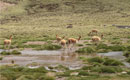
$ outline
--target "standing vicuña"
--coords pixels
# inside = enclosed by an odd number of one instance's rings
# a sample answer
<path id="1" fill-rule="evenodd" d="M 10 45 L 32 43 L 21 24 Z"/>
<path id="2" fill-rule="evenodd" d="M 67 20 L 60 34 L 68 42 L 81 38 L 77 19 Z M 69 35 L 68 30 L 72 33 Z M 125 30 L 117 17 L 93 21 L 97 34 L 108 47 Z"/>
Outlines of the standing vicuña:
<path id="1" fill-rule="evenodd" d="M 92 38 L 92 42 L 96 42 L 94 43 L 98 44 L 96 43 L 101 41 L 101 38 L 98 36 L 93 36 Z"/>
<path id="2" fill-rule="evenodd" d="M 69 47 L 72 43 L 73 47 L 81 38 L 81 37 L 80 35 L 78 39 L 73 38 L 69 38 L 68 41 L 68 45 Z"/>
<path id="3" fill-rule="evenodd" d="M 63 38 L 60 42 L 61 46 L 65 48 L 66 48 L 66 42 L 68 42 L 64 39 L 66 37 L 63 37 Z"/>
<path id="4" fill-rule="evenodd" d="M 12 34 L 9 39 L 5 39 L 4 42 L 4 47 L 6 50 L 7 45 L 9 50 L 11 45 L 12 39 Z"/>

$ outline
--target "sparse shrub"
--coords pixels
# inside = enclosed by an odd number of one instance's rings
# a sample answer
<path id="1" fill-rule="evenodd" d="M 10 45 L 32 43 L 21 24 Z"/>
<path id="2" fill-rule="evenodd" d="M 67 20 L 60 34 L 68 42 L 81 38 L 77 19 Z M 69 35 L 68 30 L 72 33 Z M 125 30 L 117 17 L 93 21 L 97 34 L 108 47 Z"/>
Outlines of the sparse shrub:
<path id="1" fill-rule="evenodd" d="M 127 50 L 130 51 L 130 46 L 127 46 Z"/>
<path id="2" fill-rule="evenodd" d="M 23 75 L 18 78 L 15 80 L 34 80 L 32 75 Z"/>
<path id="3" fill-rule="evenodd" d="M 81 57 L 83 56 L 79 57 L 79 59 L 85 62 L 87 61 L 87 58 L 85 57 Z"/>
<path id="4" fill-rule="evenodd" d="M 87 54 L 95 53 L 97 51 L 92 47 L 83 47 L 85 48 L 81 48 L 75 52 L 82 53 L 89 53 Z"/>
<path id="5" fill-rule="evenodd" d="M 62 65 L 59 65 L 54 68 L 56 69 L 63 70 L 66 71 L 64 70 L 69 70 L 69 68 Z"/>
<path id="6" fill-rule="evenodd" d="M 97 45 L 97 49 L 108 49 L 108 46 L 105 44 L 101 44 L 101 43 Z"/>
<path id="7" fill-rule="evenodd" d="M 54 69 L 55 68 L 51 66 L 47 67 L 50 69 Z"/>
<path id="8" fill-rule="evenodd" d="M 94 66 L 83 66 L 82 69 L 85 70 L 89 70 Z"/>
<path id="9" fill-rule="evenodd" d="M 123 54 L 123 56 L 128 57 L 130 57 L 130 51 L 125 51 Z"/>
<path id="10" fill-rule="evenodd" d="M 16 55 L 18 55 L 22 53 L 16 50 L 13 50 L 11 53 L 11 54 Z"/>
<path id="11" fill-rule="evenodd" d="M 2 58 L 4 57 L 0 57 L 0 60 L 4 59 Z"/>
<path id="12" fill-rule="evenodd" d="M 77 44 L 77 46 L 83 46 L 83 44 Z"/>
<path id="13" fill-rule="evenodd" d="M 33 69 L 25 68 L 21 71 L 28 72 L 39 72 L 46 73 L 47 71 L 44 67 L 41 67 Z"/>
<path id="14" fill-rule="evenodd" d="M 69 71 L 65 71 L 67 72 L 63 72 L 65 73 L 60 76 L 66 76 L 64 77 L 70 76 L 71 72 Z"/>
<path id="15" fill-rule="evenodd" d="M 106 53 L 110 51 L 109 49 L 100 49 L 96 51 L 99 53 Z"/>
<path id="16" fill-rule="evenodd" d="M 113 46 L 109 46 L 108 48 L 113 51 L 125 51 L 126 49 L 126 47 L 119 45 L 115 45 Z"/>
<path id="17" fill-rule="evenodd" d="M 7 78 L 1 75 L 0 76 L 0 80 L 9 80 Z"/>
<path id="18" fill-rule="evenodd" d="M 110 66 L 116 66 L 123 65 L 123 63 L 117 60 L 108 58 L 104 58 L 104 62 L 103 65 Z"/>
<path id="19" fill-rule="evenodd" d="M 3 55 L 10 55 L 11 53 L 10 52 L 2 51 L 0 54 Z"/>
<path id="20" fill-rule="evenodd" d="M 95 63 L 95 62 L 99 63 L 103 63 L 104 61 L 104 59 L 99 57 L 92 57 L 94 58 L 89 58 L 86 60 L 90 63 Z"/>
<path id="21" fill-rule="evenodd" d="M 128 71 L 127 74 L 130 75 L 130 71 Z"/>
<path id="22" fill-rule="evenodd" d="M 112 38 L 115 40 L 119 40 L 121 38 L 116 37 Z"/>
<path id="23" fill-rule="evenodd" d="M 61 46 L 57 45 L 50 44 L 46 44 L 40 47 L 36 48 L 38 50 L 56 50 L 61 49 Z"/>
<path id="24" fill-rule="evenodd" d="M 94 67 L 92 70 L 92 71 L 102 73 L 112 73 L 121 72 L 123 70 L 119 67 L 111 66 L 102 66 L 98 67 Z"/>
<path id="25" fill-rule="evenodd" d="M 130 57 L 125 60 L 130 63 Z"/>
<path id="26" fill-rule="evenodd" d="M 122 42 L 118 41 L 112 41 L 111 44 L 122 44 Z"/>
<path id="27" fill-rule="evenodd" d="M 45 76 L 43 80 L 55 80 L 55 77 L 51 76 Z"/>
<path id="28" fill-rule="evenodd" d="M 2 55 L 18 55 L 22 53 L 16 50 L 14 50 L 10 52 L 4 51 L 0 53 Z"/>
<path id="29" fill-rule="evenodd" d="M 90 74 L 86 71 L 81 71 L 80 70 L 79 75 L 84 76 L 88 76 Z"/>
<path id="30" fill-rule="evenodd" d="M 9 80 L 17 80 L 15 79 L 20 80 L 34 80 L 38 79 L 42 76 L 45 76 L 45 73 L 49 72 L 47 70 L 46 71 L 44 67 L 40 67 L 35 69 L 33 69 L 22 67 L 16 67 L 2 66 L 4 67 L 0 67 L 1 71 L 0 69 L 1 72 L 0 73 L 3 77 L 4 76 Z"/>

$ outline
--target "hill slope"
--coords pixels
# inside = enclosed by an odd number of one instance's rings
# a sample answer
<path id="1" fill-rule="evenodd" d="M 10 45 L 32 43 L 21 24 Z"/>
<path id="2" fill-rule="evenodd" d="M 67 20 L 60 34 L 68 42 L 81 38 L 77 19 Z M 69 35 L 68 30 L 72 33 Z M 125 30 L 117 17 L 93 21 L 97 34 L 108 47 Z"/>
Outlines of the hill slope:
<path id="1" fill-rule="evenodd" d="M 81 35 L 86 36 L 89 31 L 94 28 L 98 29 L 102 32 L 106 33 L 107 34 L 112 32 L 113 31 L 115 32 L 114 36 L 117 36 L 119 32 L 124 34 L 120 34 L 120 37 L 126 37 L 129 33 L 129 29 L 120 31 L 117 29 L 110 26 L 115 24 L 118 25 L 130 25 L 129 20 L 130 22 L 130 1 L 128 0 L 0 0 L 6 2 L 13 4 L 15 4 L 15 6 L 8 8 L 8 10 L 3 11 L 0 16 L 0 23 L 3 25 L 0 25 L 0 28 L 2 28 L 2 30 L 0 33 L 1 34 L 0 37 L 6 37 L 10 35 L 8 34 L 15 34 L 19 37 L 23 36 L 26 37 L 38 37 L 40 38 L 45 35 L 50 35 L 48 36 L 54 37 L 56 33 L 57 34 L 65 35 L 70 36 L 76 36 L 80 34 L 83 34 Z M 71 29 L 66 29 L 66 26 L 69 24 L 73 24 L 75 28 Z M 108 26 L 106 27 L 102 26 L 104 25 Z M 126 32 L 125 34 L 123 33 Z M 112 36 L 107 36 L 110 37 Z"/>

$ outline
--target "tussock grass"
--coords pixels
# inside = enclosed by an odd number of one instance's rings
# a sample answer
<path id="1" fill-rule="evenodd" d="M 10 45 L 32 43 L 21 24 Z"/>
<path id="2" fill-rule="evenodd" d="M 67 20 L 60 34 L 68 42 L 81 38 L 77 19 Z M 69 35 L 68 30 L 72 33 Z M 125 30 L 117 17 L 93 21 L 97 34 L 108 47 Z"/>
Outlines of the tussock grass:
<path id="1" fill-rule="evenodd" d="M 26 80 L 30 79 L 33 80 L 38 79 L 42 76 L 45 76 L 45 72 L 46 73 L 48 72 L 43 68 L 45 67 L 41 67 L 36 69 L 32 69 L 21 67 L 12 67 L 4 66 L 0 68 L 0 74 L 5 77 L 9 80 L 19 80 L 28 79 Z"/>
<path id="2" fill-rule="evenodd" d="M 22 53 L 16 50 L 14 50 L 10 52 L 8 51 L 4 51 L 0 53 L 2 55 L 20 55 Z"/>
<path id="3" fill-rule="evenodd" d="M 122 54 L 126 57 L 130 57 L 130 52 L 128 51 L 126 51 Z"/>
<path id="4" fill-rule="evenodd" d="M 121 72 L 122 70 L 122 68 L 113 66 L 103 66 L 99 67 L 96 67 L 91 70 L 97 72 L 102 73 L 112 73 Z"/>
<path id="5" fill-rule="evenodd" d="M 2 60 L 4 58 L 0 56 L 0 60 Z"/>
<path id="6" fill-rule="evenodd" d="M 83 47 L 85 48 L 81 48 L 75 52 L 77 52 L 83 54 L 87 53 L 85 54 L 91 54 L 96 52 L 95 48 L 91 47 Z"/>

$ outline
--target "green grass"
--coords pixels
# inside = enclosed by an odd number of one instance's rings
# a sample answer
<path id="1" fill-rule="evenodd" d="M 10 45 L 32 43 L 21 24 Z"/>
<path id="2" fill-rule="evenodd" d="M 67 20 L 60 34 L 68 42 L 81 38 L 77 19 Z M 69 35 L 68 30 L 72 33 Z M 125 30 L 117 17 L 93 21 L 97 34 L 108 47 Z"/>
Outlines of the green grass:
<path id="1" fill-rule="evenodd" d="M 114 45 L 108 46 L 107 44 L 101 43 L 95 46 L 91 45 L 90 45 L 87 47 L 79 48 L 76 52 L 81 54 L 85 54 L 98 53 L 106 53 L 112 51 L 124 51 L 129 50 L 129 46 L 121 45 L 117 44 L 119 45 Z"/>
<path id="2" fill-rule="evenodd" d="M 112 59 L 107 57 L 103 58 L 99 57 L 94 57 L 90 58 L 86 58 L 86 61 L 91 64 L 100 65 L 101 64 L 107 66 L 120 66 L 124 64 L 122 62 L 115 59 Z"/>
<path id="3" fill-rule="evenodd" d="M 14 51 L 9 52 L 11 51 L 4 51 L 0 53 L 2 55 L 20 55 L 22 53 L 16 50 L 12 50 Z"/>
<path id="4" fill-rule="evenodd" d="M 130 57 L 125 60 L 130 63 Z"/>
<path id="5" fill-rule="evenodd" d="M 97 2 L 93 0 L 88 0 L 84 1 L 74 0 L 65 1 L 61 0 L 55 1 L 54 0 L 44 1 L 39 2 L 35 0 L 32 0 L 35 2 L 33 3 L 27 2 L 29 0 L 24 0 L 25 2 L 21 2 L 16 5 L 12 7 L 7 11 L 3 11 L 2 16 L 7 16 L 5 17 L 4 18 L 8 19 L 8 15 L 9 17 L 10 22 L 2 25 L 0 25 L 0 28 L 4 28 L 4 30 L 1 30 L 0 34 L 0 41 L 4 39 L 2 38 L 6 38 L 9 37 L 10 34 L 14 34 L 16 38 L 13 39 L 17 41 L 17 43 L 21 40 L 17 40 L 20 39 L 24 39 L 28 40 L 32 38 L 34 38 L 37 40 L 39 40 L 39 38 L 43 39 L 44 37 L 42 36 L 47 35 L 51 38 L 55 38 L 55 35 L 58 34 L 61 36 L 62 36 L 66 35 L 67 39 L 69 37 L 73 37 L 77 38 L 77 36 L 82 35 L 82 38 L 85 39 L 86 37 L 87 41 L 89 37 L 87 35 L 90 31 L 91 30 L 95 28 L 105 35 L 105 38 L 103 39 L 112 39 L 117 40 L 119 36 L 120 39 L 129 37 L 128 32 L 129 34 L 129 29 L 123 29 L 121 30 L 117 28 L 113 27 L 111 27 L 112 24 L 127 25 L 129 25 L 130 24 L 126 21 L 129 21 L 130 19 L 129 17 L 122 17 L 124 14 L 121 13 L 125 13 L 129 14 L 129 9 L 128 7 L 129 1 L 125 0 L 126 1 L 121 2 L 118 0 L 111 1 L 103 0 L 97 1 Z M 59 6 L 58 8 L 51 10 L 53 11 L 48 11 L 50 7 L 54 4 L 58 4 Z M 66 29 L 65 26 L 70 23 L 74 25 L 74 28 L 72 29 Z M 20 18 L 20 20 L 16 21 L 12 21 L 10 15 L 16 16 L 16 18 Z M 44 8 L 40 8 L 38 4 L 40 4 L 41 2 L 41 6 L 45 6 Z M 29 14 L 27 8 L 32 5 L 34 7 L 30 8 L 29 9 Z M 104 11 L 100 10 L 104 5 Z M 123 10 L 123 11 L 120 10 L 120 6 L 122 6 Z M 100 25 L 104 25 L 105 24 L 108 26 L 106 27 Z M 14 0 L 7 0 L 10 1 L 16 1 Z M 117 13 L 117 11 L 120 11 L 120 13 Z M 68 2 L 68 5 L 65 4 Z M 93 5 L 93 4 L 97 4 L 98 5 Z M 73 7 L 74 5 L 74 9 L 72 9 Z M 71 21 L 71 22 L 69 21 L 70 19 Z M 50 5 L 47 4 L 52 4 Z M 112 7 L 109 6 L 114 6 Z M 111 33 L 110 35 L 108 34 Z M 87 20 L 87 24 L 86 22 Z"/>
<path id="6" fill-rule="evenodd" d="M 0 60 L 2 60 L 4 58 L 0 56 Z"/>
<path id="7" fill-rule="evenodd" d="M 80 71 L 79 74 L 81 76 L 88 76 L 90 74 L 88 72 L 84 71 Z"/>
<path id="8" fill-rule="evenodd" d="M 130 57 L 130 52 L 128 51 L 126 51 L 122 54 L 126 57 Z"/>
<path id="9" fill-rule="evenodd" d="M 92 69 L 92 71 L 102 73 L 112 73 L 121 72 L 122 70 L 123 69 L 119 67 L 109 66 L 99 66 L 101 67 L 96 67 Z"/>
<path id="10" fill-rule="evenodd" d="M 83 54 L 91 54 L 96 52 L 96 50 L 92 47 L 83 47 L 85 48 L 81 48 L 75 52 L 77 52 Z"/>
<path id="11" fill-rule="evenodd" d="M 38 79 L 42 76 L 45 76 L 45 72 L 46 73 L 48 72 L 43 68 L 45 67 L 41 67 L 36 69 L 32 69 L 21 67 L 15 67 L 1 66 L 0 70 L 0 74 L 5 77 L 9 80 L 16 80 L 16 79 L 21 80 L 25 79 L 30 80 L 30 79 L 33 80 Z"/>

